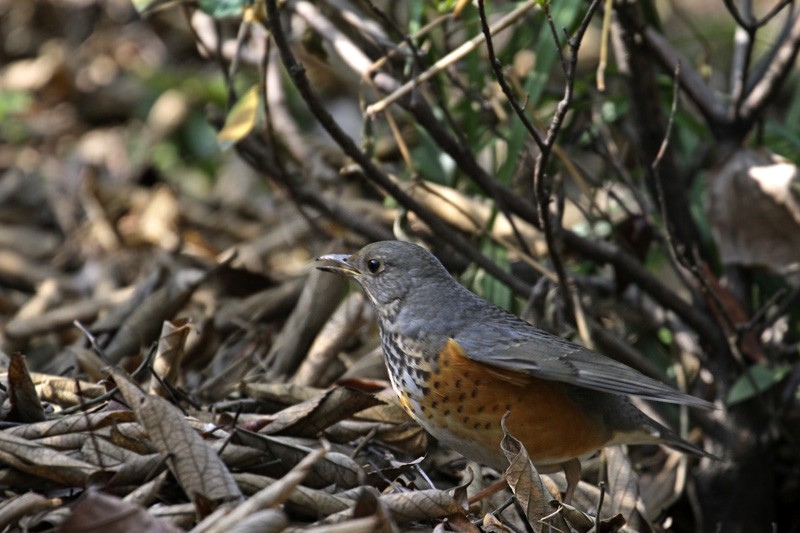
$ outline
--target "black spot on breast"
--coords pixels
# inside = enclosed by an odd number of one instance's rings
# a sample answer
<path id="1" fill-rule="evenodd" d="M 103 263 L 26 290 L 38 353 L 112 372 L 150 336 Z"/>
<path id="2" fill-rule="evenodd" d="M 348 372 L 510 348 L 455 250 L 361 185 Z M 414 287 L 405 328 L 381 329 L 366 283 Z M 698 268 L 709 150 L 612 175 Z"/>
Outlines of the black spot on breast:
<path id="1" fill-rule="evenodd" d="M 461 405 L 459 405 L 456 410 L 458 414 L 463 412 L 463 406 Z"/>

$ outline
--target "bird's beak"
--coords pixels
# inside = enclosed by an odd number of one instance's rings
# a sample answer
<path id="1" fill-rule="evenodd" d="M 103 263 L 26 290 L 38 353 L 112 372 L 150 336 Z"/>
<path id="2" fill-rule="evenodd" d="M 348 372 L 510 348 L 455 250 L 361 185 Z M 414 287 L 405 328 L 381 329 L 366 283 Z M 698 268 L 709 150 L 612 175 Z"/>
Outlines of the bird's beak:
<path id="1" fill-rule="evenodd" d="M 329 254 L 317 258 L 317 262 L 324 262 L 328 264 L 317 265 L 317 268 L 324 271 L 329 272 L 343 274 L 350 277 L 360 276 L 361 272 L 347 261 L 352 257 L 347 254 Z"/>

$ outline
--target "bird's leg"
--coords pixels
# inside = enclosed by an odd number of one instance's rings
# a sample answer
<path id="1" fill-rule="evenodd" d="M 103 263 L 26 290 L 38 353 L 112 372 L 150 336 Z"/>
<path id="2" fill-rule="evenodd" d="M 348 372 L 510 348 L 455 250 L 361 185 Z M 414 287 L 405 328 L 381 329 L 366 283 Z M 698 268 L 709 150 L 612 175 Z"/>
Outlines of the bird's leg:
<path id="1" fill-rule="evenodd" d="M 567 486 L 564 498 L 564 503 L 570 503 L 572 499 L 575 490 L 580 480 L 582 467 L 579 459 L 574 458 L 560 464 L 560 465 L 564 472 L 566 478 Z"/>

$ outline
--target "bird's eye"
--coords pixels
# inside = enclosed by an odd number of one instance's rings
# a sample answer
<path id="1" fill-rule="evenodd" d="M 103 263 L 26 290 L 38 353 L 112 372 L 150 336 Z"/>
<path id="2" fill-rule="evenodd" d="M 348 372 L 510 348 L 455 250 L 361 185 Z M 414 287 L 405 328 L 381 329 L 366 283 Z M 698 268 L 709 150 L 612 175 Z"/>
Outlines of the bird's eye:
<path id="1" fill-rule="evenodd" d="M 375 274 L 381 271 L 383 267 L 383 262 L 378 259 L 372 259 L 367 260 L 367 268 L 370 273 Z"/>

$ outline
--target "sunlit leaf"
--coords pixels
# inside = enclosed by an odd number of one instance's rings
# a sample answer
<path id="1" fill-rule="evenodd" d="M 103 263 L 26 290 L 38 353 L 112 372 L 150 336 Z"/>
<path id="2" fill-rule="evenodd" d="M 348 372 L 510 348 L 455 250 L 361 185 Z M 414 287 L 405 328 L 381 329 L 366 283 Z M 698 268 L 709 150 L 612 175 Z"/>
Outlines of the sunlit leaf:
<path id="1" fill-rule="evenodd" d="M 257 84 L 252 87 L 240 98 L 227 115 L 225 123 L 222 129 L 217 136 L 218 142 L 223 149 L 227 149 L 251 133 L 256 126 L 260 124 L 263 119 L 264 112 L 261 99 L 261 86 Z"/>

